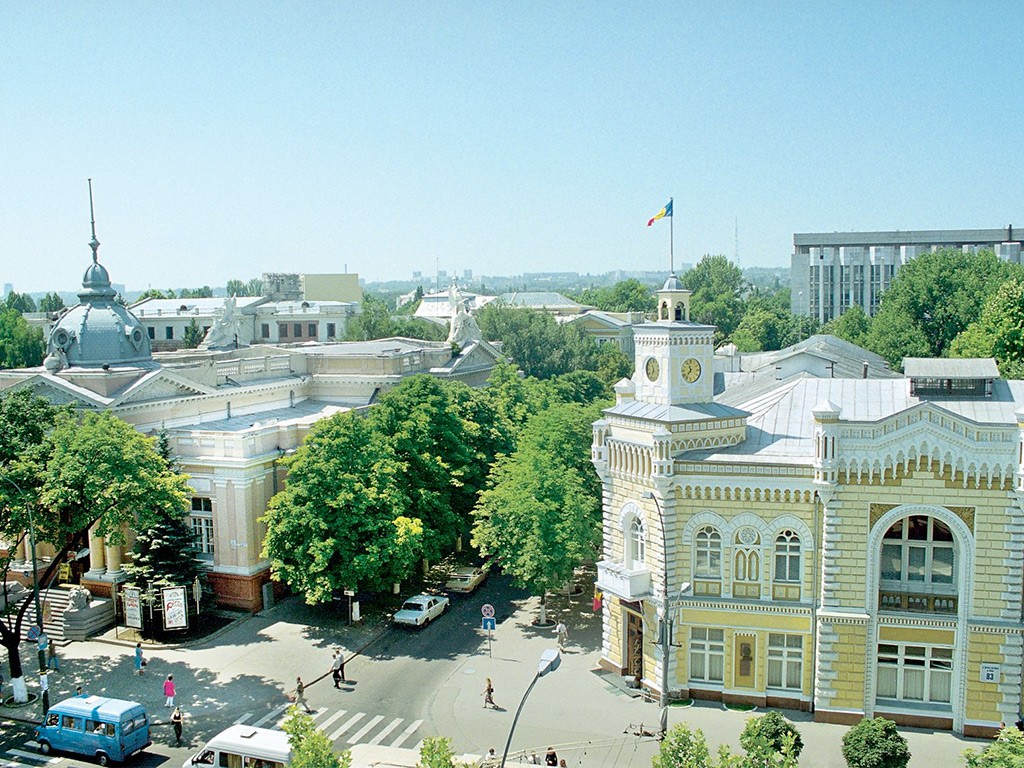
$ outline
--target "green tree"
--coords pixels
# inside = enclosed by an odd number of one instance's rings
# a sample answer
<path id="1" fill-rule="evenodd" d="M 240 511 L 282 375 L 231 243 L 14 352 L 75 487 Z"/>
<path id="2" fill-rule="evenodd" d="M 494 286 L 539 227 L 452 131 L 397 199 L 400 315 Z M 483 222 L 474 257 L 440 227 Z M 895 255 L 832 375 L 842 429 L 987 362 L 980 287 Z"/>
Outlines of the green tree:
<path id="1" fill-rule="evenodd" d="M 444 341 L 447 337 L 448 331 L 446 326 L 418 317 L 398 317 L 393 319 L 392 331 L 391 335 L 430 341 Z"/>
<path id="2" fill-rule="evenodd" d="M 594 555 L 601 540 L 600 490 L 598 480 L 589 461 L 588 447 L 592 437 L 592 423 L 599 414 L 598 409 L 566 404 L 553 407 L 531 418 L 522 432 L 515 452 L 496 461 L 490 473 L 490 487 L 482 493 L 474 514 L 473 543 L 485 554 L 494 554 L 501 558 L 504 571 L 520 586 L 541 597 L 540 623 L 546 623 L 545 605 L 547 592 L 565 585 L 572 577 L 574 569 L 585 559 Z"/>
<path id="3" fill-rule="evenodd" d="M 1007 281 L 987 300 L 979 317 L 954 339 L 949 349 L 951 357 L 994 357 L 997 361 L 1003 378 L 1024 379 L 1024 277 L 1017 277 Z"/>
<path id="4" fill-rule="evenodd" d="M 4 509 L 1 528 L 5 539 L 18 540 L 28 528 L 27 508 L 31 508 L 36 540 L 51 544 L 56 553 L 41 575 L 40 584 L 47 584 L 68 553 L 86 543 L 86 533 L 95 523 L 95 534 L 115 545 L 124 545 L 128 529 L 147 529 L 157 513 L 182 510 L 187 499 L 185 478 L 172 471 L 154 448 L 154 439 L 146 437 L 108 412 L 87 414 L 79 421 L 63 408 L 48 412 L 42 405 L 34 405 L 37 415 L 52 414 L 40 444 L 32 445 L 3 468 L 4 476 L 14 481 L 24 492 L 16 492 L 12 485 L 0 482 L 0 508 Z M 22 670 L 18 648 L 25 609 L 24 605 L 10 621 L 0 622 L 0 643 L 8 650 L 12 680 L 21 678 Z M 21 432 L 23 439 L 33 438 L 33 432 Z"/>
<path id="5" fill-rule="evenodd" d="M 0 368 L 13 369 L 39 366 L 42 362 L 45 349 L 42 329 L 28 324 L 19 312 L 13 309 L 0 309 Z"/>
<path id="6" fill-rule="evenodd" d="M 581 369 L 596 370 L 598 361 L 597 346 L 593 339 L 587 336 L 583 328 L 575 323 L 557 323 L 554 317 L 548 313 L 521 307 L 514 307 L 495 301 L 484 307 L 477 315 L 478 326 L 487 340 L 503 342 L 502 351 L 521 368 L 526 375 L 542 379 Z"/>
<path id="7" fill-rule="evenodd" d="M 683 286 L 693 292 L 691 300 L 691 320 L 717 326 L 716 344 L 732 335 L 742 315 L 742 293 L 744 284 L 742 271 L 723 255 L 705 255 L 697 265 L 682 276 Z"/>
<path id="8" fill-rule="evenodd" d="M 507 424 L 509 432 L 514 438 L 526 423 L 531 413 L 536 412 L 531 392 L 532 385 L 522 377 L 516 367 L 506 362 L 499 362 L 492 369 L 485 392 L 496 418 Z"/>
<path id="9" fill-rule="evenodd" d="M 8 294 L 4 303 L 7 309 L 13 310 L 20 314 L 36 312 L 36 304 L 30 295 L 26 293 L 18 293 L 13 291 Z"/>
<path id="10" fill-rule="evenodd" d="M 47 294 L 40 300 L 39 307 L 39 311 L 43 312 L 54 313 L 65 308 L 65 303 L 59 294 L 52 292 Z"/>
<path id="11" fill-rule="evenodd" d="M 420 757 L 416 768 L 458 768 L 462 764 L 457 761 L 451 745 L 451 739 L 446 737 L 426 737 L 420 748 Z"/>
<path id="12" fill-rule="evenodd" d="M 787 735 L 780 749 L 775 750 L 763 736 L 752 737 L 745 746 L 745 755 L 736 755 L 725 745 L 720 746 L 716 756 L 712 757 L 701 729 L 691 730 L 685 723 L 672 727 L 659 746 L 659 752 L 652 760 L 653 768 L 798 768 L 797 754 L 793 750 L 792 735 Z"/>
<path id="13" fill-rule="evenodd" d="M 228 296 L 262 296 L 262 280 L 259 278 L 253 278 L 247 281 L 236 279 L 227 280 L 226 292 Z"/>
<path id="14" fill-rule="evenodd" d="M 201 286 L 203 287 L 191 289 L 184 288 L 179 291 L 178 298 L 213 298 L 213 292 L 211 286 Z"/>
<path id="15" fill-rule="evenodd" d="M 1024 765 L 1024 735 L 1014 727 L 1005 727 L 999 733 L 995 741 L 987 746 L 979 753 L 972 749 L 965 750 L 963 754 L 966 768 L 1019 768 Z"/>
<path id="16" fill-rule="evenodd" d="M 759 740 L 770 746 L 775 752 L 781 752 L 788 746 L 788 754 L 798 758 L 803 746 L 802 739 L 796 727 L 776 711 L 770 711 L 759 717 L 748 719 L 740 738 L 741 745 L 749 753 L 757 749 Z"/>
<path id="17" fill-rule="evenodd" d="M 906 740 L 897 730 L 894 722 L 880 717 L 870 719 L 864 718 L 844 735 L 842 742 L 842 754 L 849 768 L 906 768 L 911 756 Z"/>
<path id="18" fill-rule="evenodd" d="M 405 486 L 404 470 L 368 421 L 349 411 L 318 422 L 293 456 L 284 460 L 289 472 L 286 488 L 271 499 L 264 519 L 267 527 L 262 554 L 270 560 L 273 577 L 287 584 L 311 605 L 329 601 L 336 590 L 364 588 L 379 589 L 404 580 L 411 572 L 422 548 L 423 527 L 419 519 L 403 516 L 411 507 Z"/>
<path id="19" fill-rule="evenodd" d="M 347 750 L 335 752 L 332 744 L 327 735 L 317 728 L 311 716 L 292 705 L 282 727 L 288 736 L 291 753 L 290 768 L 349 768 L 351 764 L 351 753 Z"/>
<path id="20" fill-rule="evenodd" d="M 900 269 L 888 290 L 882 295 L 880 308 L 872 322 L 867 338 L 867 347 L 886 358 L 894 368 L 898 368 L 903 358 L 910 356 L 945 356 L 954 338 L 979 316 L 986 300 L 1008 279 L 1024 275 L 1024 267 L 1000 260 L 991 250 L 972 254 L 953 249 L 946 249 L 935 252 L 923 254 L 911 260 Z"/>
<path id="21" fill-rule="evenodd" d="M 416 375 L 402 380 L 400 384 L 383 395 L 368 416 L 368 422 L 404 473 L 404 487 L 409 499 L 409 507 L 423 522 L 423 554 L 428 561 L 436 561 L 447 547 L 451 546 L 464 526 L 469 510 L 462 507 L 466 480 L 475 474 L 474 463 L 476 456 L 456 407 L 444 384 L 435 377 Z"/>
<path id="22" fill-rule="evenodd" d="M 703 733 L 700 729 L 692 730 L 684 723 L 680 723 L 670 729 L 660 744 L 658 753 L 652 760 L 652 768 L 706 768 L 711 765 L 712 758 Z"/>
<path id="23" fill-rule="evenodd" d="M 599 377 L 607 384 L 612 387 L 623 378 L 631 378 L 633 371 L 633 362 L 617 344 L 607 343 L 598 346 L 597 353 L 597 364 L 596 371 Z"/>
<path id="24" fill-rule="evenodd" d="M 867 339 L 870 329 L 871 320 L 860 305 L 853 305 L 844 311 L 839 317 L 829 321 L 822 326 L 819 332 L 823 334 L 831 335 L 862 347 L 866 346 Z"/>
<path id="25" fill-rule="evenodd" d="M 654 312 L 656 308 L 656 299 L 650 288 L 644 285 L 635 279 L 627 279 L 609 287 L 587 289 L 576 295 L 575 299 L 582 304 L 595 307 L 600 310 L 610 312 L 628 312 L 632 311 L 647 312 Z"/>
<path id="26" fill-rule="evenodd" d="M 364 293 L 361 313 L 350 319 L 346 324 L 346 339 L 355 341 L 370 340 L 390 337 L 395 335 L 395 325 L 391 318 L 387 305 L 381 298 L 371 294 Z"/>
<path id="27" fill-rule="evenodd" d="M 178 297 L 173 289 L 168 289 L 164 291 L 157 289 L 150 288 L 143 292 L 136 300 L 138 302 L 149 298 L 160 299 L 174 299 Z"/>
<path id="28" fill-rule="evenodd" d="M 198 347 L 205 337 L 205 335 L 199 326 L 194 316 L 186 327 L 183 337 L 183 347 L 193 349 Z"/>

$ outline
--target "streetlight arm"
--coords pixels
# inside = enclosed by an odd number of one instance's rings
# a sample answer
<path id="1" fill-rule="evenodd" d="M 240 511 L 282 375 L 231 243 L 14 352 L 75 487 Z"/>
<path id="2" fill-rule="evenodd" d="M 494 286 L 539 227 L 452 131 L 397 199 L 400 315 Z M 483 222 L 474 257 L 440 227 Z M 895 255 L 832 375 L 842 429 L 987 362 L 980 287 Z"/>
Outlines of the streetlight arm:
<path id="1" fill-rule="evenodd" d="M 514 731 L 520 715 L 523 709 L 526 700 L 528 696 L 533 689 L 542 674 L 538 672 L 534 677 L 522 698 L 515 714 L 504 749 L 500 765 L 500 768 L 504 768 Z"/>

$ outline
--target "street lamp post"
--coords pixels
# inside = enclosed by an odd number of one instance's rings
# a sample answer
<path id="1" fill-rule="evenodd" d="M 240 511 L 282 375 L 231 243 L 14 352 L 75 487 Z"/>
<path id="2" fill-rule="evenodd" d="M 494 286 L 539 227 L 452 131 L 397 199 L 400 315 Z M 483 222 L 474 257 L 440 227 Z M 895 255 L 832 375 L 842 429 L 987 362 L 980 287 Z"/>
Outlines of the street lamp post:
<path id="1" fill-rule="evenodd" d="M 510 730 L 502 756 L 500 768 L 504 768 L 514 731 L 526 700 L 539 678 L 557 669 L 560 664 L 560 652 L 556 649 L 546 649 L 542 654 L 535 676 L 521 699 Z"/>
<path id="2" fill-rule="evenodd" d="M 668 728 L 669 680 L 669 666 L 672 643 L 671 610 L 673 604 L 670 600 L 668 540 L 663 512 L 658 498 L 651 490 L 642 492 L 642 498 L 654 501 L 662 532 L 663 570 L 663 595 L 662 604 L 659 610 L 659 621 L 658 638 L 661 649 L 661 688 L 659 697 L 660 713 L 660 730 L 662 739 L 667 733 Z M 680 594 L 689 588 L 689 583 L 685 583 L 681 586 Z"/>
<path id="3" fill-rule="evenodd" d="M 28 529 L 29 545 L 32 561 L 33 588 L 36 618 L 40 631 L 43 631 L 43 620 L 40 603 L 37 560 L 34 533 L 34 523 L 30 503 L 26 503 L 25 508 L 29 524 Z M 37 646 L 37 653 L 40 672 L 40 676 L 46 674 L 46 663 L 45 652 L 42 648 Z M 42 703 L 44 716 L 49 707 L 48 686 L 43 688 L 42 695 Z M 25 493 L 20 486 L 8 477 L 0 475 L 3 479 L 16 489 L 19 494 L 24 497 Z"/>

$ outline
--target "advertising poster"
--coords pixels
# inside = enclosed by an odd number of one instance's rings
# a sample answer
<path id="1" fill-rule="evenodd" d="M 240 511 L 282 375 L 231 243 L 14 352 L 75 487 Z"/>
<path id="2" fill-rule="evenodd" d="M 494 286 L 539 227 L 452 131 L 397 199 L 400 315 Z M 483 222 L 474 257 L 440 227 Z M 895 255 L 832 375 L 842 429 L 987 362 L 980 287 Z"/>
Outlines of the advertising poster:
<path id="1" fill-rule="evenodd" d="M 164 629 L 182 629 L 187 628 L 186 592 L 184 587 L 163 588 L 162 593 L 164 624 Z"/>
<path id="2" fill-rule="evenodd" d="M 125 626 L 137 629 L 142 629 L 143 625 L 143 621 L 141 603 L 141 590 L 133 588 L 125 588 L 123 591 Z"/>

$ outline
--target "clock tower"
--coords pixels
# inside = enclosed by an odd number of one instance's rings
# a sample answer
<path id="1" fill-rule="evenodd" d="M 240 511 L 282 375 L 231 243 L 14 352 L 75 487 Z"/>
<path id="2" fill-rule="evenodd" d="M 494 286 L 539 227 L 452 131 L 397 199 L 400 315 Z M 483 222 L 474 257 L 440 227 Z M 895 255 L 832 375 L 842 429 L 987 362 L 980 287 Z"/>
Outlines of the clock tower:
<path id="1" fill-rule="evenodd" d="M 636 326 L 634 331 L 636 400 L 663 405 L 707 404 L 713 401 L 713 382 L 714 326 L 690 322 L 690 304 L 691 292 L 683 287 L 677 276 L 672 274 L 657 295 L 657 317 L 655 321 Z"/>

